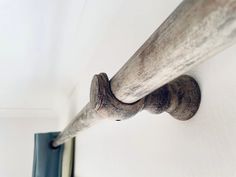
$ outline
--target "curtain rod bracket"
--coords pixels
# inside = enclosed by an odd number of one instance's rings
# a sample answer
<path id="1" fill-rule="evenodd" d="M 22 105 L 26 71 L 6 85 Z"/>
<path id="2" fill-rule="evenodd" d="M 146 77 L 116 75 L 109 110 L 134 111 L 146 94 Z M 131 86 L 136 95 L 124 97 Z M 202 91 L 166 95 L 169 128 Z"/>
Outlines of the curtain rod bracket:
<path id="1" fill-rule="evenodd" d="M 133 116 L 138 112 L 142 110 L 144 105 L 144 99 L 140 99 L 140 100 L 130 104 L 124 103 L 118 100 L 113 94 L 111 90 L 110 83 L 110 82 L 106 73 L 101 73 L 99 74 L 94 76 L 91 83 L 90 92 L 90 101 L 91 109 L 95 110 L 99 116 L 106 118 L 111 118 L 117 121 L 123 120 L 129 118 Z"/>
<path id="2" fill-rule="evenodd" d="M 118 100 L 113 94 L 110 87 L 110 81 L 105 73 L 103 73 L 94 76 L 91 84 L 90 93 L 90 102 L 91 108 L 95 110 L 101 117 L 107 118 L 111 118 L 118 121 L 123 120 L 129 118 L 133 116 L 137 113 L 142 110 L 148 110 L 149 112 L 158 114 L 164 112 L 168 112 L 170 115 L 179 120 L 187 120 L 194 116 L 198 109 L 200 104 L 201 96 L 200 89 L 196 81 L 192 77 L 185 75 L 183 75 L 174 80 L 158 89 L 141 99 L 133 103 L 124 103 Z"/>

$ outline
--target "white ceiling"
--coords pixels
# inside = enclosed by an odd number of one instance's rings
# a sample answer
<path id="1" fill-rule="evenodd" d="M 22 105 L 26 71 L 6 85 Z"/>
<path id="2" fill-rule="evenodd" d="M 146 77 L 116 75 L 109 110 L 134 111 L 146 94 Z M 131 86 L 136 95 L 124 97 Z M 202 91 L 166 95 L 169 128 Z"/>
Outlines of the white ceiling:
<path id="1" fill-rule="evenodd" d="M 68 76 L 68 67 L 64 66 L 65 60 L 70 66 L 70 57 L 76 53 L 71 53 L 66 56 L 64 54 L 73 44 L 73 35 L 77 33 L 77 29 L 83 1 L 59 1 L 53 0 L 49 1 L 45 0 L 40 1 L 36 0 L 24 0 L 20 1 L 14 0 L 1 0 L 0 3 L 0 84 L 0 109 L 52 109 L 57 92 L 63 93 L 70 90 L 73 86 Z M 83 61 L 79 61 L 79 65 L 83 65 Z"/>

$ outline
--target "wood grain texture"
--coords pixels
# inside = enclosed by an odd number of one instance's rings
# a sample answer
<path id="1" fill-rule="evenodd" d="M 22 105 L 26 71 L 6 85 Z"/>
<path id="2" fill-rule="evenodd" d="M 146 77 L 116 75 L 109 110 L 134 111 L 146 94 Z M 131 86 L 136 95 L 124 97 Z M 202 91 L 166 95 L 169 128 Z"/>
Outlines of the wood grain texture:
<path id="1" fill-rule="evenodd" d="M 110 82 L 107 75 L 105 73 L 101 73 L 99 74 L 94 76 L 91 84 L 90 93 L 90 104 L 92 109 L 96 110 L 97 114 L 104 118 L 107 118 L 112 119 L 118 121 L 123 120 L 129 118 L 133 116 L 143 109 L 144 105 L 144 99 L 140 99 L 139 101 L 133 103 L 127 104 L 120 101 L 115 97 L 111 91 L 110 86 Z"/>
<path id="2" fill-rule="evenodd" d="M 111 88 L 114 95 L 123 102 L 130 103 L 137 101 L 158 88 L 184 73 L 199 63 L 209 58 L 235 42 L 236 38 L 236 0 L 184 0 L 179 6 L 168 18 L 150 37 L 138 50 L 118 72 L 111 80 Z"/>
<path id="3" fill-rule="evenodd" d="M 55 147 L 56 147 L 62 144 L 72 138 L 76 136 L 76 133 L 82 131 L 82 130 L 91 126 L 101 120 L 95 110 L 91 108 L 91 104 L 89 102 L 80 112 L 65 128 L 58 136 L 54 141 L 52 145 Z"/>
<path id="4" fill-rule="evenodd" d="M 151 93 L 144 98 L 145 100 L 144 105 L 144 109 L 149 111 L 150 112 L 155 114 L 159 114 L 163 112 L 166 112 L 176 119 L 181 120 L 183 121 L 188 120 L 194 116 L 198 110 L 201 100 L 201 92 L 198 83 L 191 77 L 187 75 L 182 75 L 174 80 Z"/>
<path id="5" fill-rule="evenodd" d="M 91 84 L 90 95 L 90 101 L 82 111 L 78 115 L 65 129 L 56 139 L 53 143 L 53 147 L 56 147 L 65 142 L 76 135 L 76 132 L 82 131 L 85 128 L 89 127 L 100 120 L 105 119 L 109 119 L 119 121 L 127 119 L 132 117 L 140 111 L 145 109 L 153 113 L 158 114 L 164 112 L 164 111 L 168 113 L 178 120 L 187 120 L 193 117 L 199 108 L 201 97 L 200 89 L 196 81 L 192 77 L 185 75 L 177 78 L 171 82 L 156 90 L 145 97 L 136 102 L 132 103 L 124 103 L 118 100 L 112 93 L 110 87 L 110 81 L 105 73 L 101 73 L 94 76 Z"/>
<path id="6" fill-rule="evenodd" d="M 151 36 L 117 73 L 111 80 L 110 84 L 113 95 L 121 102 L 129 104 L 137 101 L 184 73 L 199 63 L 207 59 L 236 42 L 236 0 L 184 0 L 179 6 L 168 18 Z M 97 111 L 99 104 L 92 103 L 98 101 L 97 103 L 102 100 L 98 97 L 93 97 L 93 102 L 89 102 L 56 139 L 52 145 L 57 146 L 65 142 L 66 140 L 75 136 L 77 132 L 89 127 L 103 118 Z"/>
<path id="7" fill-rule="evenodd" d="M 70 139 L 76 136 L 76 133 L 84 129 L 89 127 L 103 119 L 107 118 L 118 121 L 126 119 L 131 117 L 143 109 L 144 105 L 144 99 L 141 99 L 140 101 L 130 104 L 123 103 L 116 99 L 112 93 L 110 89 L 110 83 L 108 78 L 105 73 L 100 73 L 102 74 L 95 75 L 91 83 L 90 94 L 90 101 L 81 111 L 69 124 L 64 130 L 55 140 L 52 145 L 56 147 Z"/>

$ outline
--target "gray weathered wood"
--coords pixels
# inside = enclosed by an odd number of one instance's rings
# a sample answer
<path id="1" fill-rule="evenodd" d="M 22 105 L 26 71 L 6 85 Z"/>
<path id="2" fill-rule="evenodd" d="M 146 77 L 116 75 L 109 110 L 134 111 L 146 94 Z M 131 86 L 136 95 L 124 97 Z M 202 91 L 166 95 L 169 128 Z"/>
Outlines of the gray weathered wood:
<path id="1" fill-rule="evenodd" d="M 151 36 L 117 73 L 111 80 L 111 87 L 112 91 L 117 98 L 122 101 L 128 103 L 134 102 L 138 100 L 158 88 L 184 73 L 199 63 L 209 58 L 225 48 L 233 44 L 236 39 L 236 0 L 184 0 L 179 6 L 168 18 Z"/>
<path id="2" fill-rule="evenodd" d="M 61 132 L 53 143 L 53 146 L 56 147 L 68 140 L 76 136 L 76 132 L 82 131 L 82 130 L 91 126 L 100 120 L 100 116 L 97 114 L 95 110 L 91 108 L 91 104 L 89 102 L 80 112 L 67 126 L 62 133 Z"/>
<path id="3" fill-rule="evenodd" d="M 172 80 L 184 73 L 199 63 L 207 59 L 233 44 L 236 40 L 236 0 L 184 0 L 179 6 L 168 18 L 151 36 L 117 73 L 111 80 L 111 89 L 114 96 L 124 103 L 132 103 L 140 99 Z M 92 125 L 96 122 L 101 119 L 101 117 L 94 108 L 91 103 L 88 103 L 77 116 L 65 129 L 54 142 L 53 145 L 56 146 L 60 145 L 68 139 L 75 136 L 76 133 Z"/>

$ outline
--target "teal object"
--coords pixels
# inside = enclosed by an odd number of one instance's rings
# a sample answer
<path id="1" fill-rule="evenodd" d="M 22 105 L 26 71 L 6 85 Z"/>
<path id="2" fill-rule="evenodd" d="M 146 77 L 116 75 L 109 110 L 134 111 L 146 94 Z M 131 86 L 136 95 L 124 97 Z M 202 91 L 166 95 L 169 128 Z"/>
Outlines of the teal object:
<path id="1" fill-rule="evenodd" d="M 59 133 L 60 132 L 51 132 L 49 133 L 41 133 L 35 134 L 34 139 L 34 150 L 33 171 L 33 177 L 62 177 L 62 163 L 63 157 L 64 145 L 62 145 L 56 148 L 51 147 L 51 142 L 56 138 Z"/>

